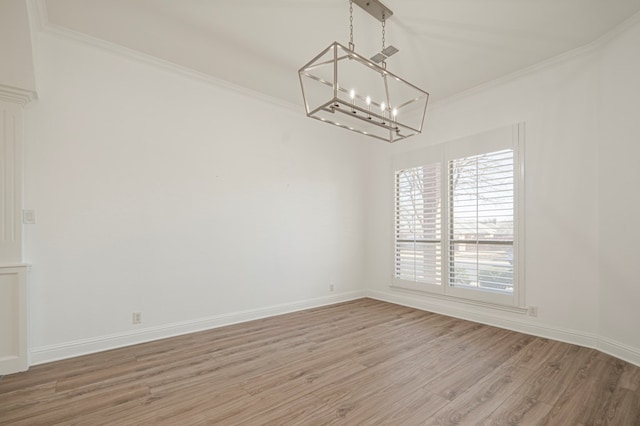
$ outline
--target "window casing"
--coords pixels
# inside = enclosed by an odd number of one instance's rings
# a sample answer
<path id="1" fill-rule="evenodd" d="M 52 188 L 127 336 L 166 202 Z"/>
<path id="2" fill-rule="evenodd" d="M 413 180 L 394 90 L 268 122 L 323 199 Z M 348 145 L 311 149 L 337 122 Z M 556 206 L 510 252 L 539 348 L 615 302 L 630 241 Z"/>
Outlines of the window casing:
<path id="1" fill-rule="evenodd" d="M 522 216 L 524 171 L 522 157 L 524 133 L 524 124 L 519 124 L 397 156 L 394 162 L 395 174 L 395 244 L 394 287 L 435 293 L 443 296 L 507 306 L 524 306 L 523 237 L 524 222 Z"/>

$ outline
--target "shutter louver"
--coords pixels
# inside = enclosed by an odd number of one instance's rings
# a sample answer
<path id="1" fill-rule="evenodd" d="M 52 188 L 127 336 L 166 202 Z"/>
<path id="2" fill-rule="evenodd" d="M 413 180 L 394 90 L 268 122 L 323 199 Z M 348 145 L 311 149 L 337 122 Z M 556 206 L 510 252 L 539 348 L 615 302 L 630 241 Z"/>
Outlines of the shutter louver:
<path id="1" fill-rule="evenodd" d="M 395 278 L 414 282 L 441 285 L 442 279 L 441 210 L 441 168 L 439 163 L 397 171 L 395 177 Z"/>
<path id="2" fill-rule="evenodd" d="M 513 293 L 514 196 L 514 150 L 508 149 L 449 161 L 449 284 L 454 287 L 469 288 L 506 293 Z"/>

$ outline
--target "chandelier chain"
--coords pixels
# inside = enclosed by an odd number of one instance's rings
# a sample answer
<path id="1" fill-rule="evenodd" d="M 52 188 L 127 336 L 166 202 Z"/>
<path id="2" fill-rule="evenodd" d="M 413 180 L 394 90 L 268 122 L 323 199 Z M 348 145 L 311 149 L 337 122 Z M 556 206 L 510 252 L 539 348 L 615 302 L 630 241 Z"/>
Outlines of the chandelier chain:
<path id="1" fill-rule="evenodd" d="M 384 51 L 385 47 L 385 31 L 386 21 L 384 13 L 382 15 L 382 51 Z"/>
<path id="2" fill-rule="evenodd" d="M 385 44 L 385 33 L 386 33 L 385 29 L 386 25 L 386 21 L 384 11 L 382 14 L 382 47 L 381 52 L 384 56 Z M 386 69 L 386 61 L 383 59 L 381 62 L 381 66 L 385 69 Z"/>
<path id="3" fill-rule="evenodd" d="M 353 0 L 349 0 L 350 28 L 350 37 L 349 47 L 353 52 L 355 45 L 354 47 L 353 34 Z"/>

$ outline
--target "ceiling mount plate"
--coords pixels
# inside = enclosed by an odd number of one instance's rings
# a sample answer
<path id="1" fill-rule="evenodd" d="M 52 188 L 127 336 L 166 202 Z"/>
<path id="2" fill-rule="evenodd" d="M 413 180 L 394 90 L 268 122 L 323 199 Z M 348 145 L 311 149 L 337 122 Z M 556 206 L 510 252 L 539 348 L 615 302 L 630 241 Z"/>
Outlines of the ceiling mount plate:
<path id="1" fill-rule="evenodd" d="M 353 2 L 359 6 L 364 10 L 381 22 L 383 21 L 383 16 L 385 20 L 392 16 L 393 12 L 378 0 L 353 0 Z"/>
<path id="2" fill-rule="evenodd" d="M 396 48 L 394 46 L 390 45 L 383 50 L 372 57 L 369 59 L 376 63 L 376 64 L 381 62 L 387 59 L 391 56 L 400 51 Z"/>

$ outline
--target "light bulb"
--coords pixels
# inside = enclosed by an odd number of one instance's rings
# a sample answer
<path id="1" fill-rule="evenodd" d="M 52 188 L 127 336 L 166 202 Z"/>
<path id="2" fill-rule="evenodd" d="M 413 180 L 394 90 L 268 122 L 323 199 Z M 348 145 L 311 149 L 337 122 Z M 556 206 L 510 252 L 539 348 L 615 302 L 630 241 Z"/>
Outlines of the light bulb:
<path id="1" fill-rule="evenodd" d="M 386 105 L 384 101 L 380 104 L 380 108 L 383 113 L 384 113 L 384 112 L 386 109 Z"/>
<path id="2" fill-rule="evenodd" d="M 393 118 L 395 119 L 398 113 L 398 111 L 395 107 L 392 111 Z"/>
<path id="3" fill-rule="evenodd" d="M 366 102 L 367 106 L 370 106 L 371 104 L 371 100 L 370 96 L 367 96 L 366 98 Z"/>
<path id="4" fill-rule="evenodd" d="M 355 98 L 355 90 L 351 89 L 349 94 L 351 99 L 354 100 Z"/>

